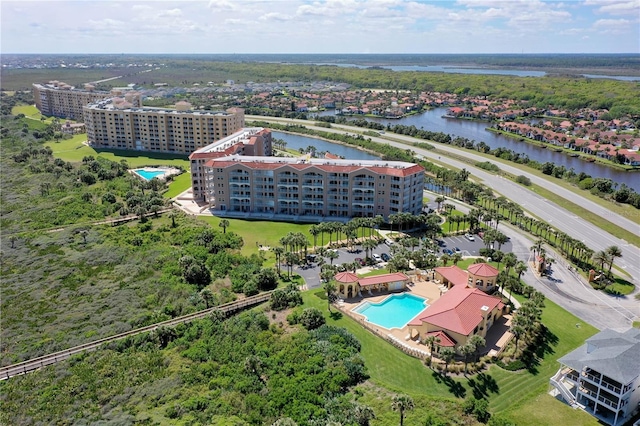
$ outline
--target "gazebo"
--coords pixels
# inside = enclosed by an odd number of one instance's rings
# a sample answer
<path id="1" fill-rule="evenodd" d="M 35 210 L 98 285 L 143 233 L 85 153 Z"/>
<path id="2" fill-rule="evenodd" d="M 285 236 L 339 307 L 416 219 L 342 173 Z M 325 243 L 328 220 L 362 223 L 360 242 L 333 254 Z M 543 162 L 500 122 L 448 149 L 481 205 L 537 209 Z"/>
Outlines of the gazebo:
<path id="1" fill-rule="evenodd" d="M 342 297 L 347 298 L 351 298 L 359 293 L 358 284 L 359 279 L 357 275 L 353 273 L 349 272 L 342 272 L 337 274 L 334 278 L 337 283 L 337 291 Z"/>
<path id="2" fill-rule="evenodd" d="M 490 291 L 495 287 L 499 271 L 494 267 L 486 263 L 471 264 L 467 269 L 469 276 L 469 284 L 471 287 L 478 288 L 486 292 Z"/>

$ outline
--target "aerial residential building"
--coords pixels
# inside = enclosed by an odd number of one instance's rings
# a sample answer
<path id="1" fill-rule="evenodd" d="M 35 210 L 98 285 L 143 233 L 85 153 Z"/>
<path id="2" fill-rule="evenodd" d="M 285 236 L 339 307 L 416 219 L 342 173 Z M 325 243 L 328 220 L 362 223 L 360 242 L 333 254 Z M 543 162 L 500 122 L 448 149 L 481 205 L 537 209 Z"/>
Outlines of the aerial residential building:
<path id="1" fill-rule="evenodd" d="M 606 329 L 586 340 L 586 343 L 558 360 L 561 365 L 555 376 L 550 379 L 550 383 L 553 387 L 553 393 L 561 395 L 564 400 L 574 407 L 580 408 L 604 422 L 613 426 L 622 425 L 632 417 L 640 409 L 640 330 L 633 328 L 622 333 L 610 329 Z"/>
<path id="2" fill-rule="evenodd" d="M 45 84 L 32 84 L 35 105 L 42 114 L 49 116 L 71 119 L 79 121 L 83 121 L 83 107 L 88 104 L 101 100 L 114 95 L 109 92 L 101 91 L 96 91 L 94 86 L 89 84 L 85 85 L 83 89 L 78 89 L 72 86 L 62 82 L 53 80 Z"/>
<path id="3" fill-rule="evenodd" d="M 189 157 L 191 173 L 193 198 L 196 200 L 205 200 L 204 174 L 204 164 L 211 159 L 230 156 L 235 154 L 239 155 L 258 156 L 264 157 L 272 155 L 272 139 L 271 130 L 259 127 L 254 128 L 244 128 L 233 134 L 210 144 L 193 152 Z"/>
<path id="4" fill-rule="evenodd" d="M 189 154 L 220 139 L 227 137 L 244 127 L 244 111 L 236 107 L 225 111 L 207 111 L 193 110 L 188 102 L 178 102 L 175 109 L 154 108 L 135 106 L 136 95 L 127 93 L 123 99 L 119 97 L 102 100 L 84 107 L 84 119 L 87 129 L 87 137 L 90 144 L 97 148 L 106 148 L 184 154 Z"/>
<path id="5" fill-rule="evenodd" d="M 373 217 L 379 215 L 386 219 L 392 214 L 406 212 L 418 215 L 422 209 L 422 195 L 424 184 L 424 168 L 413 163 L 388 161 L 340 160 L 247 156 L 233 155 L 233 156 L 211 159 L 204 164 L 205 184 L 204 196 L 214 214 L 222 216 L 251 217 L 300 221 L 347 220 L 352 217 Z"/>

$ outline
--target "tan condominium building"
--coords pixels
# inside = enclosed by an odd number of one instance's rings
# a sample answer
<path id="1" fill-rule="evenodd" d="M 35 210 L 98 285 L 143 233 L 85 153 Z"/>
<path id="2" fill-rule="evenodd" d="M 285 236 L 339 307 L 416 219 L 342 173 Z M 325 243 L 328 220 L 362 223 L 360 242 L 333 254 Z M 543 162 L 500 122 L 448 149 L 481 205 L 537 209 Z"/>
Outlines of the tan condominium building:
<path id="1" fill-rule="evenodd" d="M 272 155 L 272 135 L 270 130 L 260 127 L 254 127 L 250 128 L 244 128 L 233 134 L 195 151 L 189 156 L 192 182 L 192 190 L 194 199 L 200 200 L 204 200 L 205 196 L 204 177 L 204 164 L 208 161 L 215 158 L 227 157 L 235 154 L 239 155 L 256 156 L 264 157 Z"/>
<path id="2" fill-rule="evenodd" d="M 103 100 L 84 107 L 84 118 L 87 130 L 87 137 L 90 144 L 97 148 L 106 148 L 184 154 L 188 154 L 236 132 L 244 127 L 244 111 L 239 108 L 233 108 L 226 111 L 217 111 L 193 110 L 190 104 L 184 101 L 176 103 L 176 109 L 137 107 L 125 98 L 118 97 Z"/>
<path id="3" fill-rule="evenodd" d="M 303 221 L 334 220 L 347 220 L 352 217 L 373 217 L 380 214 L 385 220 L 392 214 L 406 212 L 418 215 L 422 209 L 424 181 L 424 167 L 406 162 L 293 158 L 246 156 L 234 155 L 229 157 L 211 159 L 205 163 L 205 196 L 214 214 L 221 216 L 276 219 Z"/>
<path id="4" fill-rule="evenodd" d="M 44 84 L 32 84 L 35 104 L 39 111 L 44 115 L 83 121 L 83 107 L 88 104 L 113 96 L 112 92 L 96 91 L 94 86 L 89 84 L 84 85 L 83 90 L 59 81 L 54 80 Z"/>

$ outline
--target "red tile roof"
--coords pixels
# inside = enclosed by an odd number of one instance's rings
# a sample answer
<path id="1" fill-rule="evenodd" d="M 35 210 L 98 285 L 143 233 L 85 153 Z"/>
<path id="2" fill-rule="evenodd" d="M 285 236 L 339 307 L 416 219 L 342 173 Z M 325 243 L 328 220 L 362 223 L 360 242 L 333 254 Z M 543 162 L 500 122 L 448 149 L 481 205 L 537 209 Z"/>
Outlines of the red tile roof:
<path id="1" fill-rule="evenodd" d="M 490 313 L 494 308 L 504 306 L 499 298 L 490 296 L 479 290 L 460 286 L 455 286 L 445 293 L 435 302 L 412 320 L 408 325 L 420 325 L 423 323 L 428 323 L 440 328 L 467 336 L 471 334 L 476 327 L 482 323 L 483 319 L 481 308 L 486 305 Z"/>
<path id="2" fill-rule="evenodd" d="M 409 277 L 403 273 L 394 273 L 390 274 L 386 274 L 359 279 L 359 286 L 364 287 L 376 284 L 381 284 L 400 281 L 408 281 Z"/>
<path id="3" fill-rule="evenodd" d="M 434 336 L 439 339 L 439 343 L 435 343 L 439 346 L 446 347 L 454 347 L 455 345 L 455 341 L 448 336 L 445 332 L 441 331 L 437 331 L 435 332 L 431 332 L 427 333 L 425 337 Z"/>
<path id="4" fill-rule="evenodd" d="M 337 282 L 346 283 L 353 283 L 358 281 L 359 279 L 357 275 L 350 272 L 343 272 L 336 274 L 334 278 Z"/>
<path id="5" fill-rule="evenodd" d="M 478 263 L 476 264 L 471 264 L 467 269 L 470 273 L 477 276 L 486 277 L 494 277 L 498 275 L 499 271 L 494 267 L 486 263 Z"/>
<path id="6" fill-rule="evenodd" d="M 441 275 L 447 280 L 451 283 L 455 285 L 461 285 L 466 286 L 468 282 L 468 276 L 467 272 L 455 265 L 445 267 L 436 267 L 434 271 Z"/>

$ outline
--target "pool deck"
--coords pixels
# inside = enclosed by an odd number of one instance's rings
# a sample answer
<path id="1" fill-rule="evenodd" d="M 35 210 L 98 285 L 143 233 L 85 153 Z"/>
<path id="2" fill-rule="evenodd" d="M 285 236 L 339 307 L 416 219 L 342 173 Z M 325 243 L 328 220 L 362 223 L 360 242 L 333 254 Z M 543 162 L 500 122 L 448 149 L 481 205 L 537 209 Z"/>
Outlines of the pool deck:
<path id="1" fill-rule="evenodd" d="M 416 340 L 409 338 L 409 330 L 407 326 L 400 328 L 387 329 L 379 325 L 367 322 L 364 316 L 353 311 L 363 301 L 378 303 L 393 294 L 409 293 L 427 299 L 427 304 L 432 305 L 443 293 L 444 289 L 438 281 L 424 280 L 412 275 L 412 280 L 404 290 L 392 292 L 387 291 L 375 292 L 370 296 L 365 292 L 362 297 L 356 297 L 339 301 L 337 305 L 341 311 L 355 319 L 372 332 L 387 340 L 392 339 L 398 342 L 408 350 L 429 351 L 428 347 Z M 512 337 L 509 331 L 512 315 L 506 314 L 494 323 L 485 338 L 487 343 L 481 353 L 496 354 L 505 346 Z"/>

